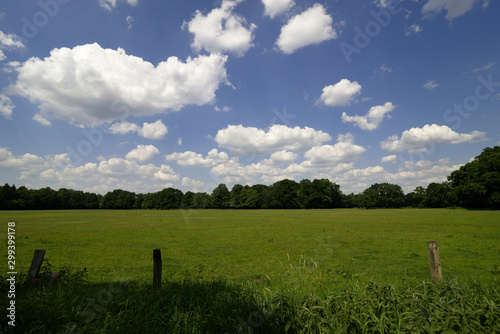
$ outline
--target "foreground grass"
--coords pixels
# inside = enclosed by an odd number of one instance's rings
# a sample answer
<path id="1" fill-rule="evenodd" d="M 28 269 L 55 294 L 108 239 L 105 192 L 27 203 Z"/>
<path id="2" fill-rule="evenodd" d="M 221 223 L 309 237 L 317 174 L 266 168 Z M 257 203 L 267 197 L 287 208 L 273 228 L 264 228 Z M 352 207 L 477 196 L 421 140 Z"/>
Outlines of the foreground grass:
<path id="1" fill-rule="evenodd" d="M 351 279 L 342 283 L 323 287 L 321 292 L 303 292 L 296 287 L 282 286 L 274 291 L 263 289 L 258 283 L 242 284 L 221 279 L 207 280 L 188 277 L 178 282 L 163 282 L 161 289 L 153 290 L 151 285 L 137 281 L 93 284 L 60 285 L 54 287 L 19 291 L 16 306 L 17 317 L 15 330 L 3 323 L 1 333 L 271 333 L 500 333 L 500 286 L 479 284 L 464 286 L 452 281 L 437 284 L 431 283 L 388 285 Z M 1 303 L 2 310 L 6 308 L 6 302 Z M 2 286 L 2 294 L 7 293 Z"/>
<path id="2" fill-rule="evenodd" d="M 500 333 L 500 216 L 498 211 L 438 210 L 349 210 L 273 210 L 107 211 L 0 211 L 0 222 L 16 221 L 16 271 L 26 273 L 35 249 L 44 249 L 52 267 L 46 261 L 44 271 L 70 271 L 74 274 L 52 288 L 26 289 L 18 284 L 16 295 L 16 333 L 353 333 L 453 333 Z M 429 283 L 430 277 L 426 243 L 437 239 L 440 248 L 444 282 L 437 284 Z M 155 247 L 162 250 L 164 282 L 160 290 L 152 290 L 152 251 Z M 0 279 L 0 294 L 7 296 L 5 280 Z M 0 332 L 15 332 L 2 321 Z M 0 275 L 7 272 L 6 259 L 0 265 Z M 7 299 L 2 297 L 0 307 L 5 310 Z M 83 267 L 89 278 L 82 282 Z M 24 281 L 21 273 L 17 283 Z"/>

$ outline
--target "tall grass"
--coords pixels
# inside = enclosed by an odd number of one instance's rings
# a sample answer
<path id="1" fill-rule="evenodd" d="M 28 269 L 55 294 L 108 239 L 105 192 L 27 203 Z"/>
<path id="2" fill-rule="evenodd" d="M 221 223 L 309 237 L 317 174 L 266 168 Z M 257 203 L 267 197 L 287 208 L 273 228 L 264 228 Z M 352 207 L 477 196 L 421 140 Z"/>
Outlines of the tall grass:
<path id="1" fill-rule="evenodd" d="M 2 323 L 1 333 L 248 333 L 500 333 L 500 286 L 483 284 L 464 286 L 453 280 L 436 284 L 430 283 L 391 285 L 349 279 L 337 284 L 325 286 L 314 292 L 309 292 L 301 286 L 284 286 L 273 292 L 262 288 L 261 283 L 244 283 L 219 279 L 209 280 L 186 276 L 182 281 L 164 281 L 160 289 L 152 289 L 150 283 L 137 281 L 109 283 L 67 284 L 29 290 L 21 289 L 16 299 L 17 322 L 15 330 Z M 3 301 L 1 306 L 4 310 L 7 305 Z"/>

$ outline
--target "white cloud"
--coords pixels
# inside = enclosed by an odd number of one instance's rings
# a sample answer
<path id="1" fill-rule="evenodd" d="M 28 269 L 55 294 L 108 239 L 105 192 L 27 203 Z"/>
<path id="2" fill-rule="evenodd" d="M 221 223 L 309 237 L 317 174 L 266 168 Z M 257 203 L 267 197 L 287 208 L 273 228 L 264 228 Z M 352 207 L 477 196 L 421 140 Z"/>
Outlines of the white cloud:
<path id="1" fill-rule="evenodd" d="M 343 79 L 334 85 L 330 85 L 323 88 L 321 98 L 320 96 L 320 101 L 324 103 L 325 105 L 334 107 L 335 106 L 346 106 L 350 105 L 353 100 L 356 96 L 360 94 L 362 87 L 357 81 L 352 82 L 347 79 Z"/>
<path id="2" fill-rule="evenodd" d="M 308 148 L 322 143 L 331 140 L 331 136 L 323 131 L 317 131 L 308 127 L 302 128 L 298 127 L 292 128 L 283 125 L 273 124 L 267 131 L 253 127 L 244 127 L 241 125 L 230 125 L 225 129 L 219 130 L 215 138 L 220 147 L 227 149 L 232 153 L 238 155 L 267 154 L 283 150 L 304 151 Z"/>
<path id="3" fill-rule="evenodd" d="M 10 98 L 4 94 L 0 94 L 0 115 L 4 117 L 5 118 L 10 119 L 12 116 L 15 106 L 12 102 Z"/>
<path id="4" fill-rule="evenodd" d="M 183 24 L 183 29 L 187 28 L 194 36 L 191 46 L 197 51 L 204 49 L 211 53 L 216 52 L 232 52 L 241 57 L 253 46 L 252 42 L 254 37 L 252 32 L 258 27 L 253 23 L 248 26 L 245 19 L 241 16 L 233 13 L 233 9 L 242 0 L 223 0 L 220 8 L 215 8 L 205 16 L 200 11 L 196 11 L 196 13 L 192 20 Z"/>
<path id="5" fill-rule="evenodd" d="M 125 134 L 133 132 L 137 132 L 141 129 L 138 125 L 125 121 L 121 121 L 123 122 L 112 124 L 109 129 L 110 130 L 112 134 Z"/>
<path id="6" fill-rule="evenodd" d="M 264 15 L 268 16 L 272 19 L 276 16 L 291 9 L 295 4 L 296 3 L 292 0 L 261 0 L 265 7 L 265 10 Z"/>
<path id="7" fill-rule="evenodd" d="M 126 155 L 126 159 L 143 163 L 152 161 L 155 155 L 160 153 L 158 149 L 155 146 L 151 145 L 138 145 L 136 148 L 131 151 Z"/>
<path id="8" fill-rule="evenodd" d="M 292 163 L 298 156 L 298 154 L 289 151 L 283 150 L 276 152 L 272 153 L 268 161 L 269 161 L 270 165 L 279 166 L 284 165 L 282 164 Z"/>
<path id="9" fill-rule="evenodd" d="M 143 127 L 139 130 L 138 129 L 138 134 L 143 137 L 150 139 L 158 140 L 164 138 L 168 131 L 167 127 L 165 126 L 161 120 L 157 120 L 156 122 L 152 123 L 143 123 Z"/>
<path id="10" fill-rule="evenodd" d="M 379 68 L 384 72 L 392 73 L 392 69 L 385 64 L 384 64 Z"/>
<path id="11" fill-rule="evenodd" d="M 390 118 L 389 112 L 394 111 L 395 107 L 391 102 L 387 102 L 383 105 L 375 106 L 371 107 L 367 114 L 364 116 L 349 116 L 344 112 L 342 115 L 342 120 L 344 123 L 349 122 L 355 123 L 360 129 L 372 131 L 372 130 L 377 129 L 382 122 L 385 117 Z"/>
<path id="12" fill-rule="evenodd" d="M 43 126 L 51 126 L 51 122 L 49 121 L 39 114 L 35 114 L 32 119 L 38 123 Z"/>
<path id="13" fill-rule="evenodd" d="M 430 80 L 430 79 L 423 85 L 421 86 L 424 88 L 430 90 L 434 89 L 440 86 L 439 85 L 439 84 L 434 81 L 436 80 Z"/>
<path id="14" fill-rule="evenodd" d="M 132 22 L 134 22 L 134 18 L 132 16 L 128 15 L 126 18 L 127 26 L 128 24 L 127 29 L 129 30 L 133 27 Z"/>
<path id="15" fill-rule="evenodd" d="M 1 31 L 0 32 L 0 49 L 5 49 L 9 50 L 16 49 L 20 49 L 25 48 L 25 46 L 17 35 L 13 34 L 6 34 Z"/>
<path id="16" fill-rule="evenodd" d="M 166 187 L 172 186 L 172 182 L 178 182 L 181 176 L 169 166 L 163 164 L 159 167 L 153 164 L 142 164 L 150 160 L 150 155 L 157 154 L 154 146 L 140 146 L 128 153 L 126 159 L 120 158 L 112 158 L 108 160 L 100 156 L 100 163 L 88 162 L 79 166 L 72 165 L 71 160 L 67 153 L 51 155 L 47 155 L 43 157 L 27 153 L 19 156 L 13 155 L 10 149 L 0 147 L 0 170 L 6 170 L 19 173 L 18 181 L 29 188 L 39 188 L 49 186 L 55 190 L 62 187 L 100 193 L 104 193 L 117 189 L 129 190 L 141 193 L 161 190 Z"/>
<path id="17" fill-rule="evenodd" d="M 179 179 L 179 174 L 176 173 L 170 166 L 166 165 L 161 165 L 160 169 L 154 174 L 154 178 L 157 180 L 166 181 L 171 181 L 169 182 L 178 181 Z"/>
<path id="18" fill-rule="evenodd" d="M 305 152 L 304 157 L 308 161 L 302 165 L 306 166 L 330 166 L 332 167 L 337 164 L 347 164 L 352 163 L 358 160 L 359 156 L 367 150 L 364 147 L 354 144 L 354 137 L 349 133 L 338 136 L 338 142 L 332 146 L 333 145 L 328 145 L 316 146 Z"/>
<path id="19" fill-rule="evenodd" d="M 482 71 L 490 70 L 495 64 L 496 63 L 491 62 L 483 66 L 478 68 L 475 68 L 470 72 L 474 73 Z"/>
<path id="20" fill-rule="evenodd" d="M 111 11 L 111 10 L 117 6 L 117 3 L 118 1 L 125 2 L 130 5 L 133 6 L 137 6 L 138 2 L 138 0 L 99 0 L 99 4 L 104 8 Z"/>
<path id="21" fill-rule="evenodd" d="M 325 8 L 320 4 L 316 3 L 310 8 L 302 13 L 295 16 L 288 21 L 286 25 L 281 28 L 281 32 L 276 44 L 281 51 L 286 54 L 290 54 L 303 47 L 313 44 L 318 44 L 324 41 L 337 38 L 337 32 L 333 29 L 332 24 L 333 20 L 331 16 L 327 14 Z"/>
<path id="22" fill-rule="evenodd" d="M 170 154 L 165 157 L 167 161 L 176 161 L 177 164 L 183 166 L 188 166 L 211 167 L 217 164 L 222 163 L 229 161 L 229 156 L 224 152 L 218 152 L 217 149 L 212 149 L 205 158 L 200 154 L 191 151 L 187 151 L 182 153 L 177 152 Z"/>
<path id="23" fill-rule="evenodd" d="M 435 15 L 440 13 L 444 8 L 447 12 L 446 19 L 451 20 L 462 15 L 468 11 L 473 7 L 474 0 L 430 0 L 422 7 L 422 13 L 425 15 Z"/>
<path id="24" fill-rule="evenodd" d="M 155 122 L 151 123 L 144 122 L 142 128 L 136 124 L 125 121 L 119 123 L 115 123 L 111 125 L 109 129 L 112 134 L 123 134 L 132 133 L 136 132 L 139 135 L 145 138 L 155 140 L 163 139 L 168 132 L 168 128 L 167 128 L 160 119 Z"/>
<path id="25" fill-rule="evenodd" d="M 43 158 L 32 154 L 27 153 L 21 156 L 14 156 L 11 151 L 7 148 L 0 147 L 0 167 L 11 169 L 17 169 L 22 171 L 30 169 L 34 166 L 38 167 L 38 168 L 43 166 L 45 162 Z"/>
<path id="26" fill-rule="evenodd" d="M 395 155 L 388 155 L 390 156 L 386 156 L 382 157 L 381 162 L 382 163 L 397 163 L 397 156 Z"/>
<path id="27" fill-rule="evenodd" d="M 423 31 L 423 28 L 417 24 L 414 23 L 409 26 L 405 26 L 405 34 L 408 38 L 408 36 L 417 34 Z"/>
<path id="28" fill-rule="evenodd" d="M 382 8 L 386 8 L 393 0 L 374 0 L 373 3 L 378 7 Z"/>
<path id="29" fill-rule="evenodd" d="M 193 180 L 187 177 L 184 177 L 182 180 L 181 184 L 182 186 L 191 188 L 193 192 L 200 192 L 204 191 L 204 189 L 205 183 L 199 180 Z"/>
<path id="30" fill-rule="evenodd" d="M 466 142 L 477 142 L 486 140 L 486 133 L 477 131 L 474 131 L 469 134 L 463 133 L 457 133 L 447 126 L 445 125 L 440 126 L 435 124 L 427 125 L 421 128 L 412 128 L 403 132 L 400 139 L 398 135 L 390 136 L 386 141 L 381 142 L 381 147 L 386 150 L 393 152 L 400 152 L 406 150 L 410 152 L 420 151 L 424 152 L 437 145 L 456 144 Z"/>
<path id="31" fill-rule="evenodd" d="M 215 111 L 222 112 L 228 112 L 232 110 L 233 109 L 227 106 L 223 106 L 225 107 L 221 108 L 217 106 L 215 106 L 214 109 Z"/>
<path id="32" fill-rule="evenodd" d="M 25 48 L 25 45 L 23 44 L 18 36 L 14 34 L 6 34 L 1 31 L 0 32 L 0 61 L 7 59 L 7 57 L 4 53 L 3 50 L 7 50 L 9 51 L 21 49 Z"/>
<path id="33" fill-rule="evenodd" d="M 35 57 L 15 67 L 18 74 L 18 81 L 8 89 L 9 93 L 20 95 L 39 105 L 39 114 L 46 119 L 57 119 L 90 126 L 97 126 L 129 116 L 141 116 L 157 114 L 170 110 L 180 110 L 186 105 L 204 105 L 213 101 L 220 84 L 227 81 L 225 66 L 227 57 L 219 54 L 213 54 L 192 59 L 188 57 L 185 63 L 175 57 L 171 57 L 155 66 L 138 57 L 127 55 L 123 49 L 105 49 L 95 43 L 68 48 L 53 49 L 48 57 L 43 60 Z"/>

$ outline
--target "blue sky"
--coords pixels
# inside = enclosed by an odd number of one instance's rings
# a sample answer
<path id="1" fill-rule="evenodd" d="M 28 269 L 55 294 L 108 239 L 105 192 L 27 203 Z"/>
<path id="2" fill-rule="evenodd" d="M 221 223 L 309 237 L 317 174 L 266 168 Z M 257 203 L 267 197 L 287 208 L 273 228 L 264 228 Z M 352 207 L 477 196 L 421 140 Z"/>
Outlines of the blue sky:
<path id="1" fill-rule="evenodd" d="M 499 2 L 484 0 L 385 0 L 363 1 L 236 0 L 212 1 L 116 0 L 34 0 L 2 1 L 0 8 L 0 182 L 35 188 L 70 188 L 100 193 L 120 188 L 140 193 L 157 191 L 166 187 L 210 193 L 217 184 L 271 184 L 282 179 L 327 178 L 340 185 L 343 193 L 361 192 L 375 182 L 399 183 L 407 193 L 431 182 L 444 182 L 448 175 L 486 148 L 500 144 Z"/>

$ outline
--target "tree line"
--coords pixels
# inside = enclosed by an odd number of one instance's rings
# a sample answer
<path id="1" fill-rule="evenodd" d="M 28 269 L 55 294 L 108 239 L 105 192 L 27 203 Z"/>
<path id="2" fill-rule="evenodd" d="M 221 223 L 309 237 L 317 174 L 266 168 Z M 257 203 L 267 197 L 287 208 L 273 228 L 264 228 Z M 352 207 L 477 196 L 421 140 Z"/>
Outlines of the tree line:
<path id="1" fill-rule="evenodd" d="M 387 208 L 418 207 L 441 208 L 445 207 L 488 208 L 500 209 L 500 145 L 493 148 L 485 148 L 480 155 L 448 176 L 448 181 L 440 183 L 430 183 L 426 188 L 419 186 L 412 192 L 405 194 L 399 185 L 388 183 L 375 183 L 359 194 L 343 194 L 338 185 L 326 179 L 303 180 L 299 182 L 287 179 L 276 182 L 271 185 L 256 184 L 251 186 L 235 184 L 230 191 L 225 184 L 218 185 L 210 194 L 203 192 L 184 192 L 173 188 L 167 188 L 157 192 L 144 194 L 118 189 L 103 195 L 63 188 L 56 191 L 50 188 L 28 189 L 23 186 L 17 188 L 6 184 L 0 187 L 0 209 L 6 210 L 39 209 L 198 209 L 206 208 L 223 209 L 315 209 L 360 207 L 365 208 Z"/>

